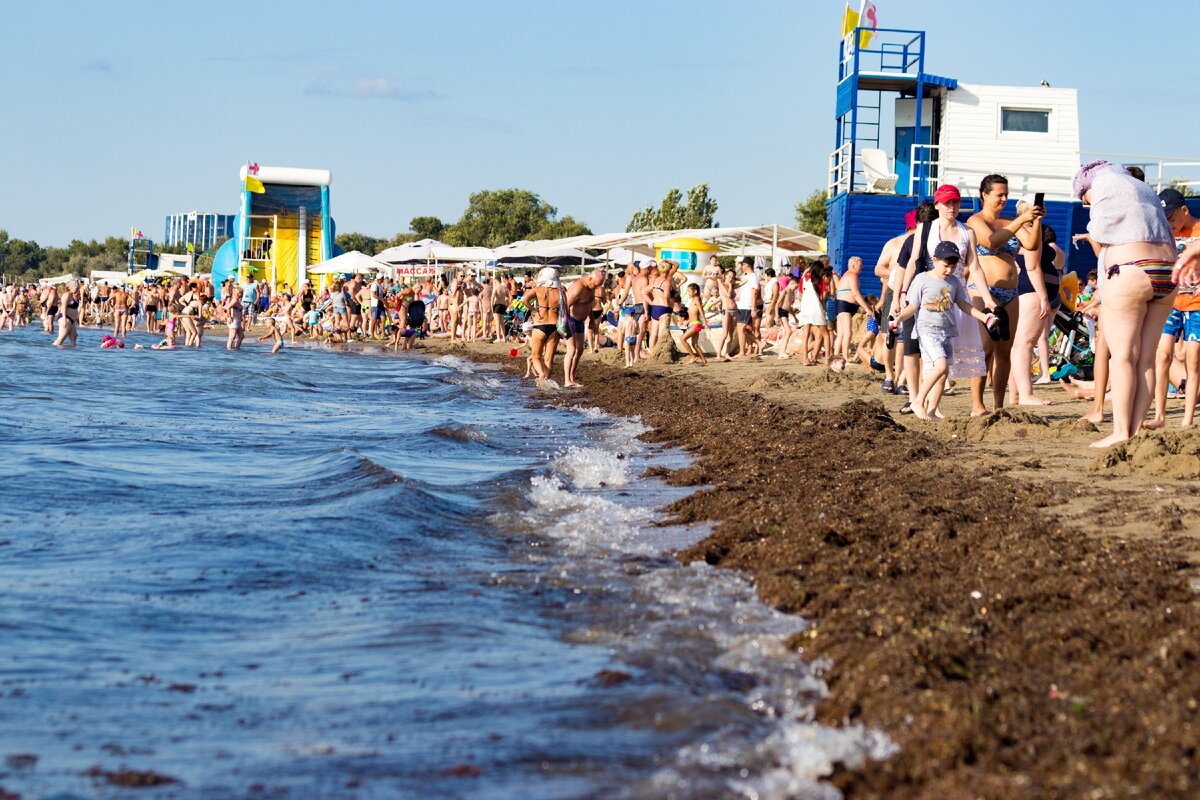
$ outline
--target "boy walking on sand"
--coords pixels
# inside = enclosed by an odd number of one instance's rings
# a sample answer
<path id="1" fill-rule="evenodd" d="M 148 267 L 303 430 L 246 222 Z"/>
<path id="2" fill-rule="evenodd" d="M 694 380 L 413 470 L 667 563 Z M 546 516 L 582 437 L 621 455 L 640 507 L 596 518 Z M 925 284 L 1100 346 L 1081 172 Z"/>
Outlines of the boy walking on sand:
<path id="1" fill-rule="evenodd" d="M 911 405 L 914 415 L 921 419 L 935 421 L 944 418 L 939 408 L 948 371 L 953 358 L 951 342 L 957 335 L 957 325 L 952 309 L 957 306 L 960 311 L 982 321 L 989 328 L 996 324 L 996 317 L 974 308 L 961 282 L 952 274 L 962 256 L 955 242 L 941 241 L 933 253 L 933 269 L 914 278 L 909 287 L 907 298 L 908 304 L 895 321 L 900 322 L 916 315 L 916 326 L 923 365 L 923 373 L 920 388 Z"/>

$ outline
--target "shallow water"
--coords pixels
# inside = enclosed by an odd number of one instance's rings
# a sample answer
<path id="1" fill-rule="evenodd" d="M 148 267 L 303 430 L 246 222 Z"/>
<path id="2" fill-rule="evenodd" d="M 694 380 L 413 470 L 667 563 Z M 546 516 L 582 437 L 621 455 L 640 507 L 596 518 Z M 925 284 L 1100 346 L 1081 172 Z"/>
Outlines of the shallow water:
<path id="1" fill-rule="evenodd" d="M 180 798 L 303 797 L 837 797 L 819 780 L 835 760 L 884 755 L 892 745 L 870 732 L 829 730 L 806 722 L 825 686 L 809 667 L 785 651 L 781 641 L 804 624 L 760 605 L 743 577 L 703 566 L 682 566 L 664 553 L 702 537 L 704 531 L 653 527 L 657 508 L 681 492 L 640 476 L 649 465 L 679 466 L 684 456 L 639 443 L 637 421 L 545 407 L 514 379 L 454 358 L 389 357 L 314 349 L 223 351 L 100 351 L 97 331 L 84 331 L 79 350 L 57 352 L 38 331 L 0 334 L 0 417 L 4 480 L 0 481 L 0 736 L 0 786 L 29 798 L 175 797 Z M 165 787 L 125 790 L 83 773 L 93 767 L 153 771 L 179 781 Z"/>

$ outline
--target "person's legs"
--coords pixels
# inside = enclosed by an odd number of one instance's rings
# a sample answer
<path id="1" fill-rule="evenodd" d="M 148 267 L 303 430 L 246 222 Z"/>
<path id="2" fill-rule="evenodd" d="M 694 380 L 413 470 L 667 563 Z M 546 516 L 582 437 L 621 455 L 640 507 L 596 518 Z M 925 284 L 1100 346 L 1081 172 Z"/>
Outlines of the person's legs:
<path id="1" fill-rule="evenodd" d="M 747 357 L 747 332 L 746 330 L 748 323 L 742 321 L 743 315 L 739 312 L 738 320 L 736 326 L 736 330 L 739 349 L 737 357 L 738 359 Z"/>
<path id="2" fill-rule="evenodd" d="M 1056 311 L 1053 308 L 1042 322 L 1036 344 L 1039 369 L 1039 376 L 1033 385 L 1045 385 L 1051 383 L 1049 357 L 1049 333 L 1053 325 Z"/>
<path id="3" fill-rule="evenodd" d="M 992 384 L 994 408 L 998 410 L 1003 407 L 1008 384 L 1008 379 L 1011 369 L 1011 357 L 1013 345 L 1013 335 L 1020 321 L 1020 315 L 1018 299 L 1014 299 L 1003 308 L 1008 316 L 1008 330 L 1009 336 L 993 343 L 992 354 Z"/>
<path id="4" fill-rule="evenodd" d="M 1033 395 L 1032 364 L 1033 349 L 1043 328 L 1043 321 L 1037 313 L 1040 306 L 1039 298 L 1033 292 L 1018 297 L 1019 318 L 1017 322 L 1011 354 L 1011 368 L 1009 380 L 1011 394 L 1019 405 L 1037 406 L 1050 405 L 1049 401 L 1037 397 Z"/>
<path id="5" fill-rule="evenodd" d="M 1141 422 L 1136 416 L 1140 378 L 1139 374 L 1143 345 L 1148 351 L 1145 355 L 1148 383 L 1145 388 L 1147 411 L 1153 390 L 1152 377 L 1149 372 L 1153 365 L 1154 346 L 1170 308 L 1164 309 L 1156 325 L 1143 338 L 1143 328 L 1148 322 L 1148 313 L 1153 292 L 1149 277 L 1138 267 L 1123 266 L 1117 274 L 1105 279 L 1102 322 L 1110 356 L 1111 397 L 1113 408 L 1113 433 L 1092 444 L 1097 449 L 1130 439 Z M 1097 381 L 1097 397 L 1101 384 Z"/>
<path id="6" fill-rule="evenodd" d="M 644 344 L 649 320 L 648 315 L 644 312 L 644 307 L 638 307 L 643 309 L 643 313 L 638 317 L 638 324 L 637 341 L 635 344 L 635 349 L 639 359 L 644 359 L 649 357 L 649 353 L 645 352 Z"/>
<path id="7" fill-rule="evenodd" d="M 529 358 L 528 366 L 531 369 L 536 380 L 540 381 L 548 377 L 543 358 L 543 352 L 547 343 L 547 338 L 545 334 L 535 328 L 531 331 L 529 340 L 531 352 Z"/>
<path id="8" fill-rule="evenodd" d="M 852 314 L 845 312 L 840 312 L 837 316 L 837 341 L 834 346 L 835 353 L 843 358 L 848 362 L 850 359 L 851 327 Z"/>
<path id="9" fill-rule="evenodd" d="M 929 372 L 922 376 L 920 387 L 910 405 L 914 416 L 927 421 L 932 419 L 929 409 L 931 395 L 934 385 L 945 379 L 947 372 L 947 363 L 945 358 L 938 358 Z"/>
<path id="10" fill-rule="evenodd" d="M 546 378 L 551 378 L 553 369 L 553 363 L 556 353 L 558 344 L 560 340 L 559 334 L 555 331 L 546 338 L 546 342 L 542 352 L 542 361 L 544 369 L 544 374 Z"/>
<path id="11" fill-rule="evenodd" d="M 1166 404 L 1170 369 L 1174 354 L 1176 339 L 1182 332 L 1183 312 L 1173 310 L 1168 319 L 1158 340 L 1155 357 L 1155 370 L 1156 376 L 1153 399 L 1155 411 L 1154 419 L 1144 422 L 1144 428 L 1157 429 L 1165 426 Z"/>
<path id="12" fill-rule="evenodd" d="M 1136 371 L 1137 382 L 1134 406 L 1132 411 L 1131 428 L 1132 435 L 1138 433 L 1144 424 L 1152 402 L 1155 384 L 1155 364 L 1156 344 L 1160 337 L 1160 332 L 1173 307 L 1174 293 L 1168 297 L 1157 299 L 1151 302 L 1146 310 L 1144 322 L 1141 328 Z"/>
<path id="13" fill-rule="evenodd" d="M 1093 339 L 1094 351 L 1094 361 L 1093 378 L 1094 388 L 1092 409 L 1081 417 L 1097 425 L 1103 423 L 1105 416 L 1105 399 L 1110 390 L 1109 379 L 1110 355 L 1103 325 L 1098 323 L 1095 329 L 1095 335 Z"/>
<path id="14" fill-rule="evenodd" d="M 1185 343 L 1184 357 L 1186 369 L 1185 408 L 1181 427 L 1191 427 L 1194 421 L 1197 398 L 1200 393 L 1200 340 L 1194 341 L 1189 340 Z"/>
<path id="15" fill-rule="evenodd" d="M 573 327 L 572 332 L 566 342 L 567 351 L 564 361 L 564 386 L 577 387 L 582 386 L 576 380 L 576 370 L 584 348 L 584 335 L 577 327 Z"/>

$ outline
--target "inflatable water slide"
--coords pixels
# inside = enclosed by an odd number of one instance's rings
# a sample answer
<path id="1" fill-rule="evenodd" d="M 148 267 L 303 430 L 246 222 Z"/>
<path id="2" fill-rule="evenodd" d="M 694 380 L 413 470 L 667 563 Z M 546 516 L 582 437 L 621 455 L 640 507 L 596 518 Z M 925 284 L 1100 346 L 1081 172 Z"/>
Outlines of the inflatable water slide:
<path id="1" fill-rule="evenodd" d="M 234 222 L 235 235 L 220 247 L 214 259 L 212 279 L 219 296 L 221 285 L 230 277 L 239 280 L 250 274 L 255 280 L 268 280 L 277 289 L 287 286 L 294 293 L 307 278 L 306 268 L 341 253 L 335 245 L 335 224 L 330 215 L 329 191 L 331 176 L 330 170 L 263 166 L 251 163 L 240 168 L 241 194 L 240 211 Z"/>

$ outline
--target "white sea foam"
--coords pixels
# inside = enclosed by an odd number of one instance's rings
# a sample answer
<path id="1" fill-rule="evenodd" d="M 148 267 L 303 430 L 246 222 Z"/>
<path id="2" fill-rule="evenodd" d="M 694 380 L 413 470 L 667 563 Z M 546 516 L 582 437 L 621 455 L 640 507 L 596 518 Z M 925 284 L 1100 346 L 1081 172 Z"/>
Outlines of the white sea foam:
<path id="1" fill-rule="evenodd" d="M 629 483 L 629 460 L 625 454 L 601 448 L 571 446 L 553 463 L 553 471 L 559 475 L 567 478 L 576 489 L 596 489 L 623 486 Z"/>
<path id="2" fill-rule="evenodd" d="M 736 712 L 710 733 L 662 757 L 662 766 L 652 777 L 628 788 L 621 798 L 659 798 L 732 794 L 755 800 L 782 800 L 792 797 L 837 800 L 841 793 L 825 781 L 840 763 L 854 770 L 868 760 L 888 758 L 898 749 L 884 734 L 860 727 L 833 728 L 814 723 L 816 705 L 829 695 L 818 665 L 805 663 L 786 643 L 809 625 L 803 618 L 782 613 L 760 602 L 748 577 L 699 562 L 688 565 L 654 567 L 637 574 L 584 567 L 583 553 L 651 554 L 662 551 L 657 538 L 647 532 L 659 516 L 652 508 L 634 503 L 612 490 L 627 486 L 645 465 L 644 446 L 637 437 L 649 429 L 638 419 L 612 417 L 597 409 L 582 409 L 584 417 L 611 423 L 595 430 L 586 446 L 569 446 L 553 460 L 551 475 L 532 478 L 526 521 L 540 533 L 556 540 L 572 554 L 561 563 L 554 579 L 605 606 L 596 616 L 608 622 L 576 632 L 579 640 L 609 646 L 618 659 L 636 669 L 675 675 L 677 680 L 697 681 L 693 691 L 725 703 L 732 697 L 757 723 Z M 624 586 L 621 606 L 608 605 L 614 584 Z M 713 690 L 713 675 L 728 688 Z"/>

